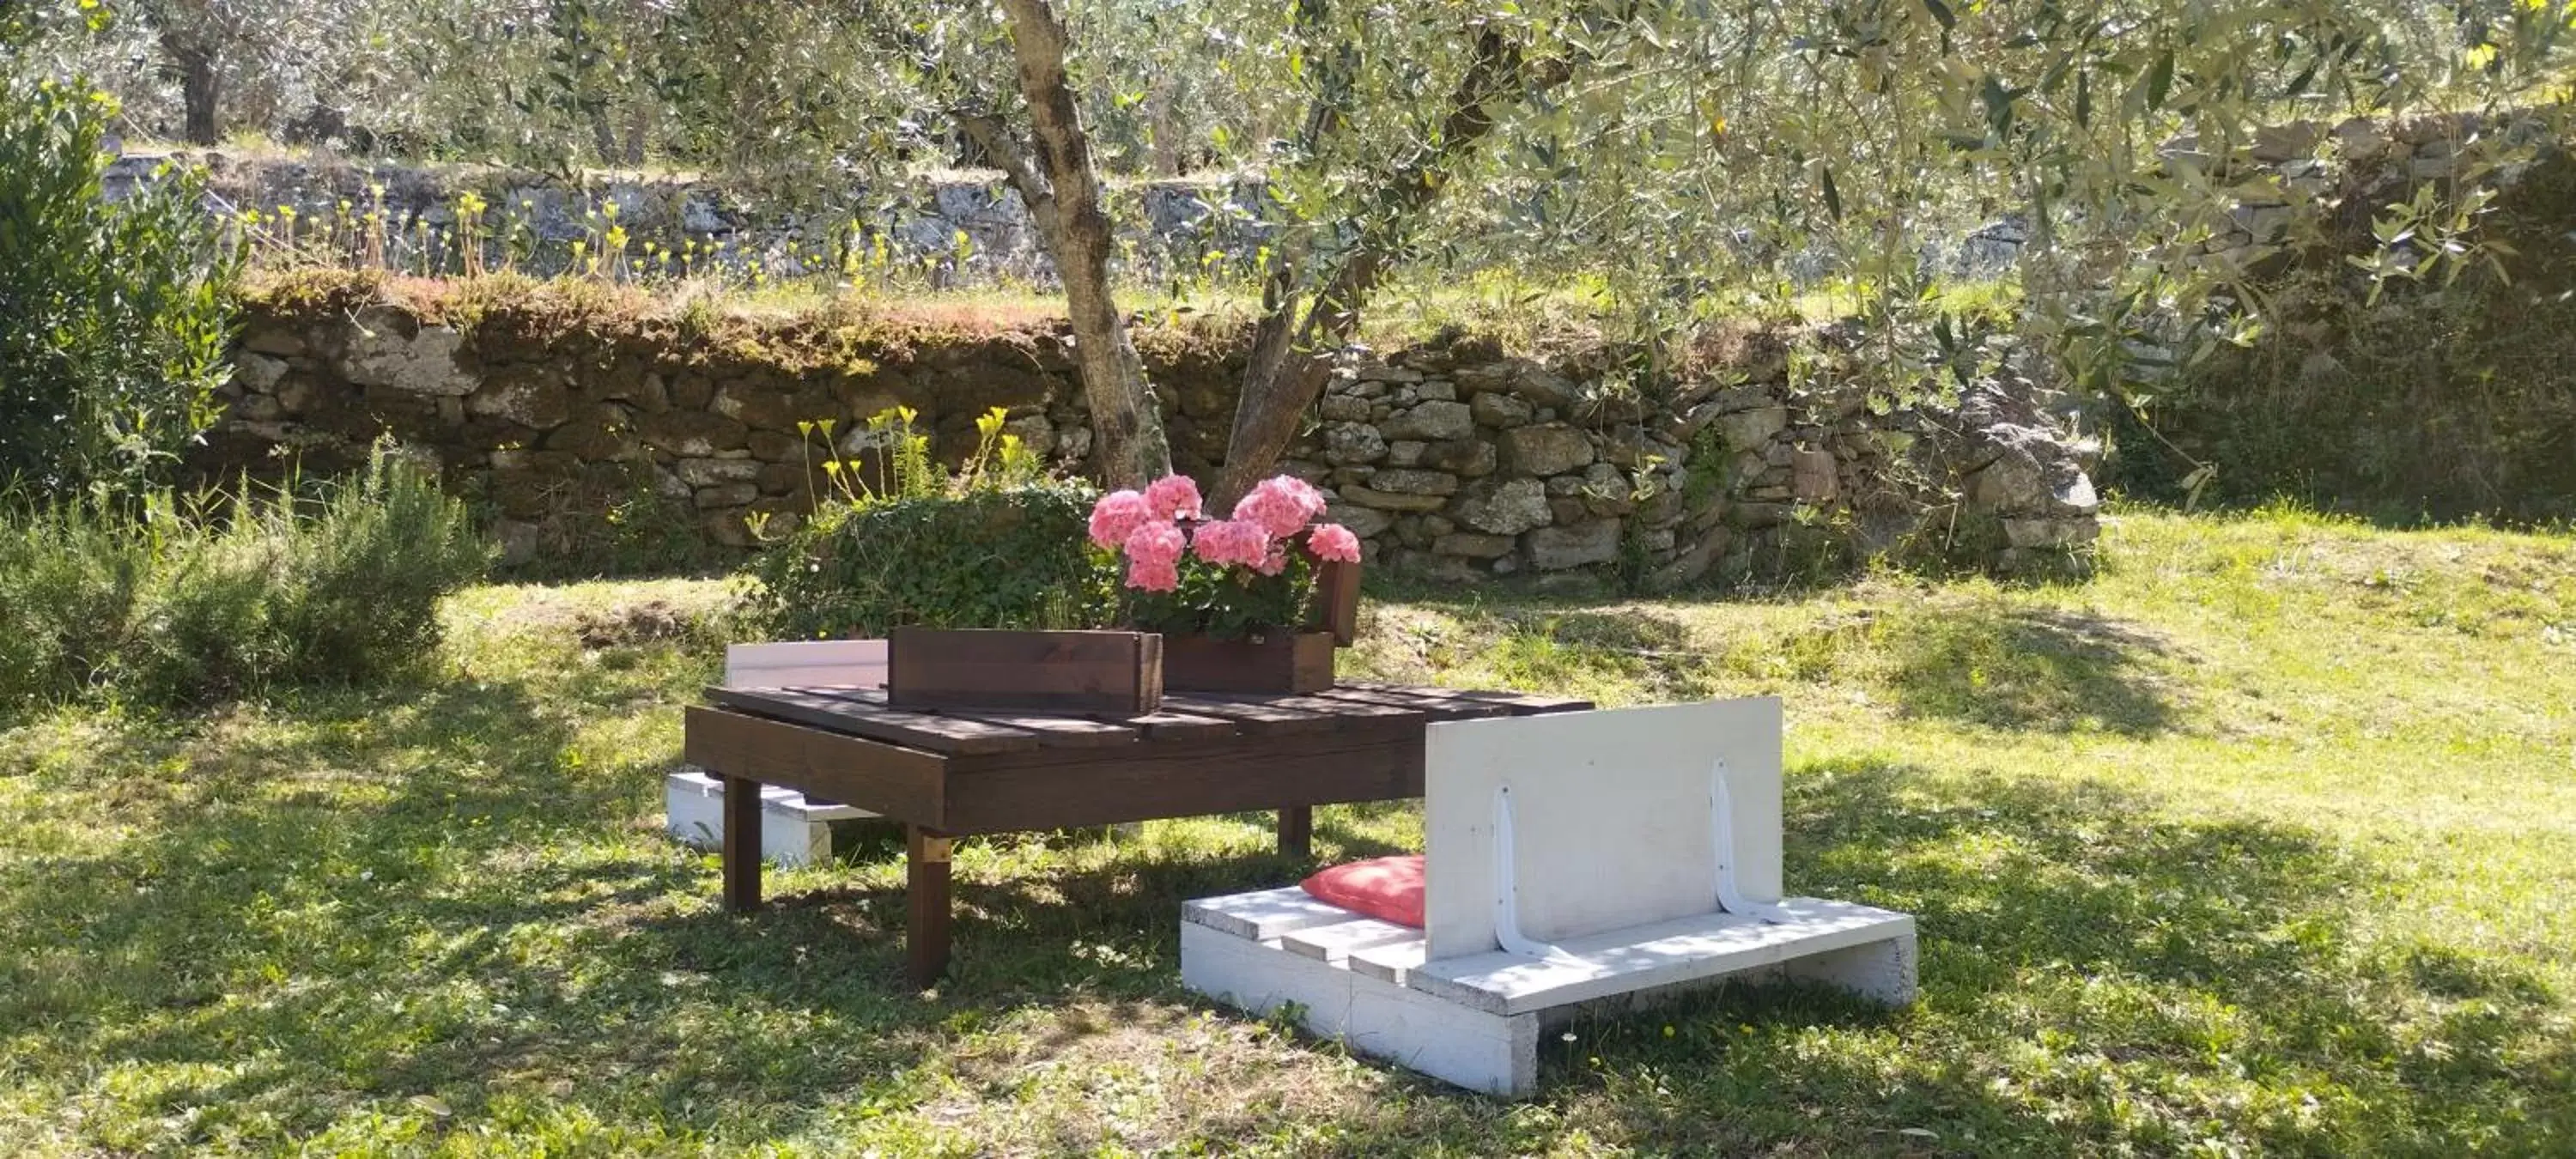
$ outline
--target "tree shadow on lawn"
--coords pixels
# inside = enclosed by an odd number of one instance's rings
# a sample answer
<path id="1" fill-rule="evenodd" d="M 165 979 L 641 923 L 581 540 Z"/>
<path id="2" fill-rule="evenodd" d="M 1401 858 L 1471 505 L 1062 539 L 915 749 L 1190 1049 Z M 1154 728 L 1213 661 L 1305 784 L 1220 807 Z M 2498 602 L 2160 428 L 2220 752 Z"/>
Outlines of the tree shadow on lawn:
<path id="1" fill-rule="evenodd" d="M 205 762 L 203 799 L 137 819 L 149 835 L 94 857 L 54 857 L 0 886 L 0 927 L 83 931 L 51 964 L 100 976 L 37 985 L 0 1003 L 14 1025 L 43 1026 L 76 1089 L 86 1069 L 128 1060 L 182 1073 L 129 1098 L 147 1119 L 204 1107 L 184 1145 L 229 1128 L 258 1137 L 299 1135 L 426 1097 L 458 1126 L 564 1108 L 644 1140 L 771 1137 L 817 1129 L 855 1104 L 917 1107 L 983 1026 L 1025 1019 L 1040 1055 L 1191 1004 L 1177 986 L 1177 914 L 1182 899 L 1290 883 L 1310 867 L 1283 859 L 1129 849 L 1099 870 L 1046 869 L 960 880 L 956 968 L 933 996 L 902 983 L 902 890 L 870 882 L 782 896 L 756 916 L 721 912 L 712 860 L 636 832 L 653 809 L 663 758 L 579 772 L 561 763 L 575 724 L 508 685 L 447 685 L 312 704 L 312 726 Z M 1814 988 L 1729 989 L 1662 1013 L 1578 1025 L 1574 1044 L 1547 1040 L 1552 1120 L 1676 1151 L 1748 1149 L 1804 1139 L 1832 1151 L 1930 1149 L 1903 1128 L 1934 1129 L 1947 1149 L 2047 1152 L 2111 1144 L 2180 1149 L 2190 1128 L 2299 1151 L 2364 1141 L 2399 1150 L 2453 1145 L 2523 1109 L 2525 1130 L 2568 1129 L 2567 1049 L 2528 1048 L 2519 1067 L 2497 1061 L 2558 1000 L 2526 972 L 2435 945 L 2364 959 L 2342 953 L 2370 870 L 2293 827 L 2161 821 L 2151 803 L 2096 788 L 2003 780 L 1954 789 L 1910 766 L 1840 762 L 1797 771 L 1787 803 L 1794 889 L 1905 909 L 1922 922 L 1925 1008 L 1893 1015 Z M 1373 1093 L 1344 1099 L 1334 1150 L 1527 1148 L 1513 1111 L 1384 1070 Z M 1219 1141 L 1280 1129 L 1280 1112 L 1246 1093 L 1240 1106 L 1207 1110 L 1190 1131 Z M 2088 1077 L 2030 1078 L 2009 1094 L 1991 1080 L 2038 1045 L 2095 1059 Z M 2251 1109 L 2210 1109 L 2187 1088 L 2241 1079 L 2286 1093 Z M 2301 1090 L 2348 1093 L 2301 1126 L 2277 1108 Z M 1327 819 L 1323 836 L 1357 854 L 1377 851 Z M 899 881 L 891 858 L 858 872 Z M 605 684 L 583 703 L 617 703 Z"/>
<path id="2" fill-rule="evenodd" d="M 2059 732 L 2094 729 L 2135 737 L 2158 735 L 2174 725 L 2176 714 L 2169 683 L 2153 670 L 2152 661 L 2173 654 L 2167 641 L 2121 621 L 2093 614 L 1985 601 L 1965 606 L 1924 606 L 1882 618 L 1872 634 L 1891 662 L 1889 678 L 1902 712 L 2011 730 Z"/>
<path id="3" fill-rule="evenodd" d="M 1792 892 L 1865 901 L 1917 916 L 1924 999 L 1916 1013 L 1886 1013 L 1829 990 L 1806 986 L 1728 987 L 1655 1014 L 1582 1024 L 1571 1043 L 1544 1042 L 1568 1100 L 1604 1096 L 1624 1130 L 1679 1150 L 1743 1148 L 1766 1140 L 1857 1134 L 1867 1150 L 2041 1154 L 2135 1148 L 2151 1153 L 2189 1150 L 2207 1139 L 2288 1152 L 2453 1154 L 2477 1145 L 2535 1154 L 2576 1143 L 2576 1049 L 2539 1029 L 2564 1001 L 2528 969 L 2431 943 L 2360 950 L 2353 923 L 2375 894 L 2374 870 L 2301 828 L 2250 821 L 2166 821 L 2150 801 L 2085 783 L 2000 779 L 1932 793 L 1937 803 L 1912 806 L 1940 783 L 1912 766 L 1863 761 L 1814 764 L 1790 778 L 1787 876 Z M 1638 1075 L 1670 1094 L 1640 1098 Z"/>

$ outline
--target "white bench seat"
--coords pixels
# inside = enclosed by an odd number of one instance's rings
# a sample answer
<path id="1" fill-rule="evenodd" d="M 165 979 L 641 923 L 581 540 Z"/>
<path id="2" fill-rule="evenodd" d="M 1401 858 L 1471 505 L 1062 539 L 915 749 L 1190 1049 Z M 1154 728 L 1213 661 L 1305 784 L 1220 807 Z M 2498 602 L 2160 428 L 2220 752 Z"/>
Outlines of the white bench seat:
<path id="1" fill-rule="evenodd" d="M 1777 701 L 1757 700 L 1432 725 L 1427 763 L 1425 929 L 1406 927 L 1345 910 L 1290 887 L 1185 902 L 1181 922 L 1182 979 L 1186 988 L 1256 1014 L 1291 1011 L 1311 1033 L 1475 1091 L 1518 1097 L 1536 1093 L 1539 1031 L 1589 1012 L 1614 1012 L 1726 980 L 1814 979 L 1893 1006 L 1916 998 L 1916 928 L 1911 916 L 1855 903 L 1780 895 L 1780 719 Z"/>

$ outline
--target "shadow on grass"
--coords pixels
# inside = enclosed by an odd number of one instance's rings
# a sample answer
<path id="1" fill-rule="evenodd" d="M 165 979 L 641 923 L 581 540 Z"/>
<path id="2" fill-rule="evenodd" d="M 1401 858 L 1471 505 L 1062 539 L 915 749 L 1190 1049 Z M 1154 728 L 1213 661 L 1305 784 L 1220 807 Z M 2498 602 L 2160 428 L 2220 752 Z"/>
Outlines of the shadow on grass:
<path id="1" fill-rule="evenodd" d="M 95 855 L 32 860 L 0 885 L 0 926 L 62 941 L 14 972 L 0 1021 L 43 1030 L 75 1088 L 82 1068 L 129 1062 L 169 1068 L 167 1078 L 122 1098 L 147 1118 L 194 1115 L 177 1145 L 301 1136 L 415 1100 L 434 1100 L 444 1124 L 525 1124 L 540 1112 L 589 1120 L 615 1150 L 825 1131 L 859 1105 L 896 1113 L 924 1105 L 949 1075 L 980 1068 L 976 1098 L 1014 1099 L 1017 1062 L 960 1061 L 984 1027 L 1022 1025 L 1038 1058 L 1121 1028 L 1164 1026 L 1189 1003 L 1177 986 L 1177 912 L 1181 899 L 1293 882 L 1306 864 L 1131 848 L 1100 869 L 1033 867 L 959 882 L 956 972 L 931 996 L 901 983 L 903 903 L 891 860 L 850 868 L 862 881 L 785 896 L 748 918 L 717 910 L 713 862 L 645 834 L 665 753 L 607 771 L 566 766 L 578 711 L 633 711 L 615 678 L 574 675 L 542 701 L 518 686 L 455 684 L 294 704 L 301 728 L 202 759 L 194 797 L 132 816 L 142 836 Z M 2503 1129 L 2489 1145 L 2565 1139 L 2576 1096 L 2568 1047 L 2529 1041 L 2558 998 L 2515 966 L 2433 944 L 2369 956 L 2350 949 L 2357 907 L 2371 903 L 2371 870 L 2292 826 L 2165 821 L 2150 802 L 2084 786 L 2001 780 L 1953 787 L 1903 765 L 1843 763 L 1801 769 L 1788 795 L 1789 879 L 1798 891 L 1871 902 L 1919 915 L 1925 1005 L 1893 1014 L 1811 988 L 1727 989 L 1660 1013 L 1581 1025 L 1547 1046 L 1550 1087 L 1535 1116 L 1399 1075 L 1339 1110 L 1330 1152 L 1542 1150 L 1567 1125 L 1677 1154 L 1763 1150 L 2007 1153 L 2184 1149 L 2205 1137 L 2288 1151 L 2442 1151 Z M 1220 1150 L 1283 1128 L 1251 1090 L 1185 1129 Z M 1356 856 L 1382 851 L 1329 816 L 1318 836 Z M 104 1136 L 107 1150 L 154 1142 Z"/>
<path id="2" fill-rule="evenodd" d="M 2167 731 L 2174 723 L 2176 709 L 2150 662 L 2171 654 L 2165 641 L 2113 619 L 2069 611 L 1985 603 L 1961 607 L 1922 608 L 1885 619 L 1874 634 L 1892 662 L 1889 677 L 1901 708 L 1907 713 L 2022 731 L 2102 730 L 2130 736 L 2148 736 Z"/>

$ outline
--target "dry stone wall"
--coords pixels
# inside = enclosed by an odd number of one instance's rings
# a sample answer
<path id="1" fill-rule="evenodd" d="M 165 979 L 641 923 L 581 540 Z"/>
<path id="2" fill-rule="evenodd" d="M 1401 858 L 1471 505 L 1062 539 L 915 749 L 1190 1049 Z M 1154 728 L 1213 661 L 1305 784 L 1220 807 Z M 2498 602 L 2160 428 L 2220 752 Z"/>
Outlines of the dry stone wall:
<path id="1" fill-rule="evenodd" d="M 2023 393 L 1988 389 L 1951 413 L 1891 412 L 1790 386 L 1776 335 L 1718 374 L 1654 400 L 1620 388 L 1600 349 L 1549 360 L 1517 356 L 1474 338 L 1435 341 L 1352 362 L 1336 374 L 1282 468 L 1317 483 L 1378 565 L 1447 582 L 1609 576 L 1653 590 L 1823 567 L 1937 534 L 2017 567 L 2078 552 L 2097 535 L 2096 503 L 2080 457 Z M 799 324 L 764 334 L 694 335 L 670 320 L 567 326 L 533 317 L 488 316 L 461 328 L 390 303 L 336 311 L 306 311 L 259 305 L 236 354 L 228 412 L 193 462 L 209 476 L 297 457 L 327 471 L 387 436 L 437 461 L 454 488 L 486 504 L 509 554 L 520 559 L 568 550 L 603 522 L 651 509 L 725 545 L 749 546 L 755 524 L 787 528 L 833 487 L 820 462 L 840 454 L 872 461 L 865 418 L 891 407 L 911 407 L 939 457 L 954 462 L 973 448 L 975 417 L 1001 406 L 1011 431 L 1065 469 L 1081 469 L 1092 444 L 1064 334 L 1044 327 L 969 332 Z M 1138 338 L 1163 397 L 1179 465 L 1202 476 L 1223 458 L 1243 344 L 1201 332 L 1146 329 Z M 836 448 L 799 426 L 829 418 Z"/>

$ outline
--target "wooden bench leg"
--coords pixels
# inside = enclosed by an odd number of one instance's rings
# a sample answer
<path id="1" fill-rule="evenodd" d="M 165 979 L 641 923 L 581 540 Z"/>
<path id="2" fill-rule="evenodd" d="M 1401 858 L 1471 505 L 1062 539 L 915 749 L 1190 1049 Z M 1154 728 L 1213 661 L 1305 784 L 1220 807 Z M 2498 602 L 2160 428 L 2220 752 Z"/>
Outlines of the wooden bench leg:
<path id="1" fill-rule="evenodd" d="M 759 909 L 761 902 L 762 847 L 761 783 L 730 775 L 723 777 L 721 852 L 723 904 L 728 911 L 747 912 Z"/>
<path id="2" fill-rule="evenodd" d="M 907 825 L 907 903 L 908 911 L 907 964 L 909 981 L 917 987 L 930 987 L 946 970 L 950 957 L 952 901 L 951 884 L 951 838 L 913 825 Z"/>
<path id="3" fill-rule="evenodd" d="M 1305 860 L 1311 858 L 1313 806 L 1289 806 L 1278 810 L 1277 833 L 1277 852 L 1283 857 Z"/>

